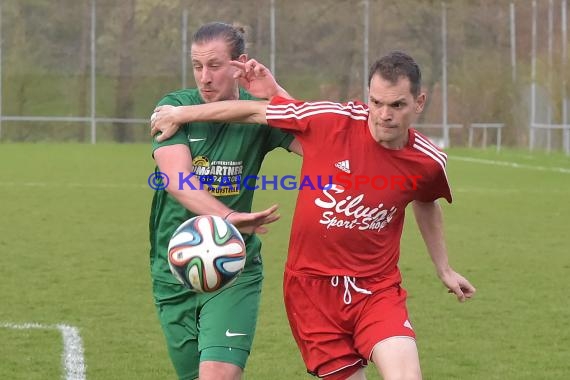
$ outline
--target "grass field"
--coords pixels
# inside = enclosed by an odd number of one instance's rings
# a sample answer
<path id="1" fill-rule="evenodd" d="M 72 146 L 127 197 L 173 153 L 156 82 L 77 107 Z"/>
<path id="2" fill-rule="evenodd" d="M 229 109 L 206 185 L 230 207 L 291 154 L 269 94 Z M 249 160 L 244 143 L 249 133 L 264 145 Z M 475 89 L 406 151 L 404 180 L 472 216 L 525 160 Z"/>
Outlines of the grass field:
<path id="1" fill-rule="evenodd" d="M 0 379 L 65 379 L 64 347 L 73 349 L 71 359 L 84 355 L 85 377 L 91 380 L 130 379 L 174 379 L 152 303 L 148 265 L 148 217 L 152 192 L 146 184 L 153 167 L 148 145 L 0 144 L 0 254 Z M 409 294 L 409 308 L 416 331 L 425 379 L 497 380 L 502 379 L 561 379 L 570 377 L 570 306 L 568 294 L 570 271 L 570 158 L 562 155 L 507 151 L 450 150 L 448 173 L 454 192 L 454 205 L 445 204 L 446 230 L 452 265 L 471 280 L 478 289 L 477 298 L 461 305 L 438 282 L 410 212 L 403 240 L 401 267 Z M 295 191 L 259 191 L 256 197 L 257 209 L 278 201 L 283 219 L 263 239 L 266 278 L 258 330 L 245 379 L 309 379 L 289 332 L 282 303 L 281 282 Z M 263 169 L 266 174 L 298 174 L 299 159 L 277 151 L 268 158 Z M 80 373 L 81 362 L 74 361 L 67 366 Z M 78 331 L 81 341 L 74 340 L 66 331 Z M 369 379 L 378 378 L 371 369 Z"/>

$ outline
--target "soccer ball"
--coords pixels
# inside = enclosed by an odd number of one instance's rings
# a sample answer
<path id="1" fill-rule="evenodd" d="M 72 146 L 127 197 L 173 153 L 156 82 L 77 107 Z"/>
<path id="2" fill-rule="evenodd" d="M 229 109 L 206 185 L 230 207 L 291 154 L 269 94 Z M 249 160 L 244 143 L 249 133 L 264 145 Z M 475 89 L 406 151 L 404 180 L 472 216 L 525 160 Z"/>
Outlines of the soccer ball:
<path id="1" fill-rule="evenodd" d="M 171 272 L 184 286 L 198 293 L 211 292 L 219 290 L 235 281 L 244 268 L 246 257 L 245 243 L 239 231 L 231 224 L 220 217 L 211 215 L 200 215 L 187 220 L 177 228 L 170 240 L 168 248 L 168 259 Z"/>

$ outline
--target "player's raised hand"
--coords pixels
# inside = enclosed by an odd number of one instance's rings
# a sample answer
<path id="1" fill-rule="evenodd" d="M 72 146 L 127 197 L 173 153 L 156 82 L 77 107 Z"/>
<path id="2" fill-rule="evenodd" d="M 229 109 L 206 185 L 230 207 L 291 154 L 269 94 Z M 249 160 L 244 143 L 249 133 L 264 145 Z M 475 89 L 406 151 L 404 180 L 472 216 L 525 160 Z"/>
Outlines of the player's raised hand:
<path id="1" fill-rule="evenodd" d="M 245 89 L 255 97 L 267 99 L 277 95 L 290 98 L 289 94 L 281 87 L 279 86 L 270 70 L 254 59 L 251 59 L 246 62 L 234 61 L 230 61 L 230 64 L 237 68 L 234 78 L 238 80 L 239 85 Z"/>
<path id="2" fill-rule="evenodd" d="M 248 234 L 256 233 L 263 234 L 268 231 L 266 225 L 274 222 L 280 219 L 280 215 L 276 213 L 278 206 L 274 205 L 265 210 L 258 212 L 245 213 L 243 212 L 233 212 L 225 219 L 234 225 L 240 232 Z"/>
<path id="3" fill-rule="evenodd" d="M 164 105 L 156 108 L 150 118 L 151 136 L 154 136 L 160 132 L 162 133 L 156 137 L 157 142 L 161 142 L 173 136 L 177 131 L 182 123 L 178 117 L 177 107 L 169 105 Z"/>

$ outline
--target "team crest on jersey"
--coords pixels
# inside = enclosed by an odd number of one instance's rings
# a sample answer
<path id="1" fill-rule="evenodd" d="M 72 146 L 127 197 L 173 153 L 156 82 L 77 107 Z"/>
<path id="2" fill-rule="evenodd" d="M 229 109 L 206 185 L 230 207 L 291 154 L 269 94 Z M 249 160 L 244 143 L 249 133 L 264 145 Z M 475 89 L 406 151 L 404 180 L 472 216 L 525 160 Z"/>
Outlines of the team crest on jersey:
<path id="1" fill-rule="evenodd" d="M 209 160 L 207 157 L 203 156 L 195 156 L 193 160 L 193 165 L 196 170 L 196 167 L 205 167 L 203 168 L 209 167 Z M 195 170 L 194 170 L 195 172 L 197 171 Z"/>
<path id="2" fill-rule="evenodd" d="M 193 160 L 193 172 L 199 179 L 204 189 L 208 190 L 213 196 L 229 196 L 239 194 L 240 190 L 241 176 L 243 172 L 243 161 L 231 161 L 211 160 L 206 156 L 196 156 Z"/>

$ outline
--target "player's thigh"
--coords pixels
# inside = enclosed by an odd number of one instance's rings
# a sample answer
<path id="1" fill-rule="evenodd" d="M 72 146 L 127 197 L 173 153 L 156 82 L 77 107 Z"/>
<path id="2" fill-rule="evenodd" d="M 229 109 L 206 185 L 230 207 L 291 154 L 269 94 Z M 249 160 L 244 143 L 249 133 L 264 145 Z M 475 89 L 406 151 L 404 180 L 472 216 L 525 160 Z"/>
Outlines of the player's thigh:
<path id="1" fill-rule="evenodd" d="M 323 278 L 299 276 L 287 270 L 284 277 L 284 294 L 286 311 L 293 336 L 301 353 L 308 372 L 319 377 L 332 380 L 345 379 L 366 364 L 366 360 L 355 350 L 352 333 L 352 320 L 354 316 L 350 308 L 346 308 L 343 299 L 343 291 L 331 285 L 331 278 Z"/>
<path id="2" fill-rule="evenodd" d="M 346 380 L 366 380 L 365 372 L 364 368 L 359 368 L 358 370 L 353 373 L 353 374 L 346 378 Z"/>
<path id="3" fill-rule="evenodd" d="M 354 334 L 355 345 L 359 353 L 366 358 L 371 358 L 371 354 L 376 344 L 389 338 L 396 337 L 407 337 L 415 339 L 415 334 L 412 326 L 409 320 L 406 302 L 407 294 L 405 290 L 399 286 L 396 285 L 388 288 L 379 290 L 368 296 L 368 301 L 362 310 L 357 323 Z"/>
<path id="4" fill-rule="evenodd" d="M 204 304 L 200 312 L 199 333 L 199 349 L 201 353 L 201 361 L 215 361 L 228 362 L 244 368 L 254 338 L 259 309 L 260 298 L 262 285 L 262 277 L 261 273 L 257 276 L 248 276 L 240 277 L 234 284 L 208 299 Z"/>
<path id="5" fill-rule="evenodd" d="M 200 356 L 198 348 L 198 339 L 197 318 L 196 313 L 199 300 L 195 294 L 188 291 L 181 286 L 173 284 L 158 284 L 154 283 L 154 289 L 157 312 L 160 324 L 163 331 L 169 355 L 179 379 L 188 380 L 198 378 Z"/>
<path id="6" fill-rule="evenodd" d="M 323 377 L 324 380 L 366 380 L 365 371 L 364 367 L 358 366 L 351 366 L 327 376 Z"/>
<path id="7" fill-rule="evenodd" d="M 372 353 L 372 360 L 378 369 L 384 380 L 402 379 L 413 380 L 421 380 L 421 372 L 419 358 L 416 341 L 409 337 L 392 337 L 378 343 L 374 347 Z"/>

